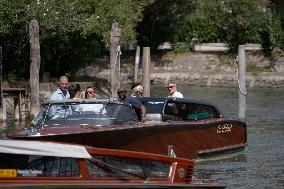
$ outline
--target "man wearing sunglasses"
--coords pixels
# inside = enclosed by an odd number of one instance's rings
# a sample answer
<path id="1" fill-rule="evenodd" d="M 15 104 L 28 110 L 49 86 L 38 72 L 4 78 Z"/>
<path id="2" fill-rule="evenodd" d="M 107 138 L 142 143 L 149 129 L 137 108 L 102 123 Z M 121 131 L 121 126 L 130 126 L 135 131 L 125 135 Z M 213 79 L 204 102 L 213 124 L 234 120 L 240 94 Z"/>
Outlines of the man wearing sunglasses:
<path id="1" fill-rule="evenodd" d="M 177 91 L 177 87 L 175 82 L 170 81 L 168 84 L 167 88 L 169 92 L 168 98 L 169 97 L 180 98 L 184 98 L 183 97 L 182 93 Z"/>

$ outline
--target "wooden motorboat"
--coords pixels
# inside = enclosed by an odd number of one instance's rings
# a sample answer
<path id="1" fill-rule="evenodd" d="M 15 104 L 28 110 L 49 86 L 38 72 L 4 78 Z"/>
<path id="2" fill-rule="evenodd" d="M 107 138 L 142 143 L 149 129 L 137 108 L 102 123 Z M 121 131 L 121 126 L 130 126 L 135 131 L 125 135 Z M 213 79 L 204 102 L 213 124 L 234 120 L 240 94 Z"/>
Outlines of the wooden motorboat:
<path id="1" fill-rule="evenodd" d="M 144 97 L 139 99 L 146 106 L 147 112 L 147 124 L 139 123 L 136 113 L 130 105 L 115 99 L 73 100 L 50 102 L 44 104 L 43 109 L 31 127 L 9 133 L 8 136 L 14 139 L 35 140 L 42 140 L 68 142 L 105 148 L 137 151 L 161 154 L 165 155 L 171 154 L 177 157 L 193 159 L 205 157 L 238 151 L 244 149 L 247 143 L 246 124 L 236 119 L 224 117 L 216 107 L 212 103 L 205 101 L 198 101 L 180 98 Z M 85 107 L 85 111 L 78 107 Z"/>
<path id="2" fill-rule="evenodd" d="M 153 154 L 116 150 L 104 149 L 72 144 L 41 141 L 2 140 L 0 141 L 0 188 L 59 188 L 143 188 L 147 189 L 154 188 L 182 188 L 186 189 L 193 188 L 225 188 L 224 185 L 216 182 L 196 181 L 193 180 L 194 161 L 166 156 Z"/>

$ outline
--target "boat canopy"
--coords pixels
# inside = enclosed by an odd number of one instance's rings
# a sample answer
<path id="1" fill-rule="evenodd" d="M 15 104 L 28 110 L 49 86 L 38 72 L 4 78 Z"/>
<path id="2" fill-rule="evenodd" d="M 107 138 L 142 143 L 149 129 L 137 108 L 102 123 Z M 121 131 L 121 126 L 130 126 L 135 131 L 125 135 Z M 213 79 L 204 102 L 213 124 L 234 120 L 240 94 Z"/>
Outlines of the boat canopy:
<path id="1" fill-rule="evenodd" d="M 0 153 L 16 154 L 31 155 L 47 156 L 62 157 L 82 158 L 86 158 L 88 159 L 92 158 L 84 146 L 69 144 L 64 144 L 52 142 L 36 141 L 13 140 L 0 140 Z"/>

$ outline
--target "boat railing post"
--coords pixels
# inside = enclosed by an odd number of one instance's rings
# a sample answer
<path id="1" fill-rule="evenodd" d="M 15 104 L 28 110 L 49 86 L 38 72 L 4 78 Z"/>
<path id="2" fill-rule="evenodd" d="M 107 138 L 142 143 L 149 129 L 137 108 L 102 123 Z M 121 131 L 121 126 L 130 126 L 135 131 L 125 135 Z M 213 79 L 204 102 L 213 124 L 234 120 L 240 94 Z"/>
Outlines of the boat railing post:
<path id="1" fill-rule="evenodd" d="M 238 65 L 238 84 L 239 102 L 239 119 L 244 122 L 246 121 L 246 108 L 247 110 L 246 101 L 246 93 L 247 95 L 246 88 L 246 68 L 245 49 L 245 45 L 239 45 L 238 53 L 238 57 L 237 61 Z"/>

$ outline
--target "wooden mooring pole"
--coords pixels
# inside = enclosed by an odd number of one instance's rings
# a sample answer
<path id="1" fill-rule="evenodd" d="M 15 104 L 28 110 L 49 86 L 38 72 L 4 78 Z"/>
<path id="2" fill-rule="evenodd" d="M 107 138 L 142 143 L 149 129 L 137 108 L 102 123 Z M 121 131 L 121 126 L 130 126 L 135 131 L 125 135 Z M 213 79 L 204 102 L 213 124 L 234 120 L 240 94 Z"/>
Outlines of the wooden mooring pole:
<path id="1" fill-rule="evenodd" d="M 245 49 L 245 45 L 239 45 L 238 54 L 238 58 L 237 63 L 238 61 L 238 82 L 239 100 L 239 119 L 244 122 L 246 122 L 246 111 L 247 107 L 246 102 L 246 93 L 247 95 L 246 88 L 246 66 Z"/>
<path id="2" fill-rule="evenodd" d="M 31 62 L 30 69 L 30 80 L 31 100 L 31 115 L 34 116 L 38 113 L 40 109 L 39 92 L 39 80 L 40 60 L 40 53 L 39 34 L 39 28 L 37 20 L 31 20 L 30 24 L 29 25 L 30 47 Z"/>
<path id="3" fill-rule="evenodd" d="M 138 81 L 139 68 L 140 54 L 140 46 L 137 46 L 136 48 L 135 63 L 134 78 L 134 83 L 137 83 Z"/>
<path id="4" fill-rule="evenodd" d="M 143 81 L 144 91 L 143 96 L 146 97 L 150 97 L 150 65 L 151 61 L 150 56 L 150 47 L 143 47 L 143 56 L 142 61 L 143 77 Z"/>
<path id="5" fill-rule="evenodd" d="M 120 86 L 120 46 L 119 41 L 120 43 L 121 30 L 117 22 L 114 22 L 112 25 L 111 31 L 110 42 L 110 63 L 111 71 L 110 75 L 111 91 L 111 97 L 116 97 L 117 95 L 117 91 Z"/>

